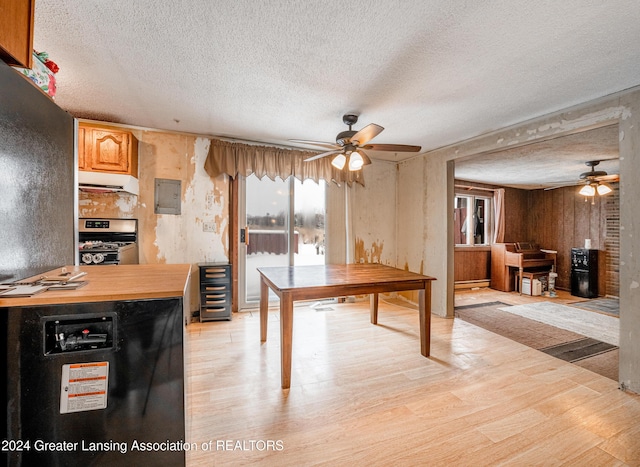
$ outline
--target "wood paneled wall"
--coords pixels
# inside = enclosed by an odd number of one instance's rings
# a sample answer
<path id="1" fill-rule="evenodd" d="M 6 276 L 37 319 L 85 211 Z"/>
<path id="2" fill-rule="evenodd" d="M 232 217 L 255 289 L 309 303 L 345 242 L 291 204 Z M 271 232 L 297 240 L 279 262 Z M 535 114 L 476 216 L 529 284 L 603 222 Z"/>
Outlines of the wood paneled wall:
<path id="1" fill-rule="evenodd" d="M 505 232 L 504 243 L 513 242 L 531 241 L 529 225 L 530 221 L 528 201 L 529 191 L 510 188 L 505 188 Z"/>
<path id="2" fill-rule="evenodd" d="M 596 196 L 594 205 L 578 194 L 578 187 L 565 187 L 552 190 L 524 190 L 505 188 L 505 242 L 531 241 L 537 243 L 542 248 L 558 251 L 557 261 L 558 277 L 556 281 L 556 288 L 570 290 L 570 252 L 572 247 L 583 247 L 586 239 L 591 239 L 592 247 L 601 251 L 604 259 L 601 263 L 599 289 L 600 295 L 619 296 L 619 264 L 620 260 L 619 245 L 620 236 L 619 227 L 619 190 L 618 183 L 609 183 L 614 192 L 602 197 Z M 484 280 L 490 278 L 490 252 L 481 247 L 477 249 L 471 248 L 456 248 L 454 262 L 454 281 Z"/>
<path id="3" fill-rule="evenodd" d="M 592 248 L 601 250 L 607 260 L 600 264 L 606 265 L 605 271 L 600 271 L 600 295 L 607 294 L 617 296 L 619 291 L 619 284 L 616 273 L 619 262 L 619 251 L 616 247 L 619 243 L 619 230 L 616 224 L 619 220 L 619 196 L 618 183 L 610 184 L 614 191 L 604 197 L 596 196 L 593 204 L 578 193 L 578 187 L 566 187 L 553 190 L 535 190 L 528 192 L 529 230 L 529 238 L 537 243 L 543 248 L 557 250 L 558 254 L 557 269 L 558 275 L 556 286 L 561 289 L 570 289 L 570 248 L 584 247 L 585 239 L 591 239 Z"/>
<path id="4" fill-rule="evenodd" d="M 484 280 L 490 279 L 490 247 L 456 247 L 454 254 L 454 281 L 459 282 L 463 281 Z"/>

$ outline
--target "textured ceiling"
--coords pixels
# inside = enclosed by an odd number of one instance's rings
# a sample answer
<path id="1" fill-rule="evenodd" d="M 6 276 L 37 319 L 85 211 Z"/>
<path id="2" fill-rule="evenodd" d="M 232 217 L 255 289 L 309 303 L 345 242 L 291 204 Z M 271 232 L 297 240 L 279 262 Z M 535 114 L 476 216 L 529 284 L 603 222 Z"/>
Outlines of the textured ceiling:
<path id="1" fill-rule="evenodd" d="M 346 129 L 341 116 L 348 112 L 361 115 L 354 130 L 374 121 L 386 128 L 373 142 L 420 145 L 425 152 L 640 84 L 640 4 L 637 0 L 491 1 L 416 0 L 404 1 L 356 0 L 344 1 L 153 0 L 37 0 L 34 47 L 45 52 L 59 65 L 57 103 L 75 116 L 132 125 L 291 146 L 289 139 L 333 141 L 337 133 Z M 413 154 L 375 152 L 372 159 L 403 160 Z"/>
<path id="2" fill-rule="evenodd" d="M 524 189 L 534 189 L 575 185 L 581 182 L 580 175 L 591 170 L 585 163 L 589 161 L 600 161 L 593 170 L 604 171 L 609 175 L 619 175 L 619 137 L 618 124 L 606 127 L 535 143 L 520 147 L 472 157 L 462 161 L 456 161 L 455 174 L 457 179 L 500 185 Z"/>

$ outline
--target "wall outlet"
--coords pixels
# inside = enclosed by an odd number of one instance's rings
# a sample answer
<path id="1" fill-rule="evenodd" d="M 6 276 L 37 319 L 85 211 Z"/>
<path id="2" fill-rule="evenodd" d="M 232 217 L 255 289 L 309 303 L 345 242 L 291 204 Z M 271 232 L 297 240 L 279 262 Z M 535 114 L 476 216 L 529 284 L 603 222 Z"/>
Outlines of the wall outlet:
<path id="1" fill-rule="evenodd" d="M 206 232 L 215 232 L 215 222 L 204 222 L 203 225 L 203 231 Z"/>

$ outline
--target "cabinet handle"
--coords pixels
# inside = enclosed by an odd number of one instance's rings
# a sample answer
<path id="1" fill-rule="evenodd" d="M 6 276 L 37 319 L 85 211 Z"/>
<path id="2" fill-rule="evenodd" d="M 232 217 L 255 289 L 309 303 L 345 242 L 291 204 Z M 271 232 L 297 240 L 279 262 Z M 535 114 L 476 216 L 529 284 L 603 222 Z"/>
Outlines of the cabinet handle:
<path id="1" fill-rule="evenodd" d="M 211 300 L 207 299 L 205 303 L 206 303 L 207 306 L 212 305 L 219 305 L 223 306 L 225 305 L 225 301 L 223 300 Z"/>
<path id="2" fill-rule="evenodd" d="M 206 274 L 210 274 L 214 273 L 223 274 L 225 273 L 225 269 L 221 268 L 209 268 L 207 269 L 206 270 Z"/>
<path id="3" fill-rule="evenodd" d="M 226 275 L 224 274 L 206 274 L 206 278 L 209 279 L 221 279 L 226 278 Z"/>
<path id="4" fill-rule="evenodd" d="M 217 294 L 213 293 L 215 294 L 205 294 L 206 299 L 209 300 L 218 300 L 224 302 L 226 297 L 225 296 L 224 294 Z"/>

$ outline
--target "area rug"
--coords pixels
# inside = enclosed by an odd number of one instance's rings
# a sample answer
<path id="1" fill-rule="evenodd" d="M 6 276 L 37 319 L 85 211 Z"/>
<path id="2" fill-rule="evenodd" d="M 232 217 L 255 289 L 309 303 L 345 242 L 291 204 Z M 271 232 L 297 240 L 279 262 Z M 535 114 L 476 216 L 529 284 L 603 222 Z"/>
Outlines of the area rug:
<path id="1" fill-rule="evenodd" d="M 501 310 L 556 327 L 577 333 L 615 346 L 619 346 L 619 319 L 614 317 L 552 302 L 546 301 L 514 306 L 504 306 Z"/>
<path id="2" fill-rule="evenodd" d="M 544 352 L 554 357 L 562 359 L 609 378 L 618 381 L 619 350 L 616 346 L 570 331 L 504 311 L 505 308 L 514 308 L 502 302 L 491 302 L 478 304 L 455 307 L 455 317 L 520 343 Z"/>
<path id="3" fill-rule="evenodd" d="M 615 298 L 598 298 L 584 301 L 580 301 L 571 303 L 570 305 L 583 309 L 594 311 L 602 313 L 606 313 L 615 316 L 619 316 L 619 312 L 620 308 L 619 303 L 619 299 Z"/>
<path id="4" fill-rule="evenodd" d="M 591 338 L 585 337 L 577 340 L 541 349 L 540 350 L 550 355 L 568 362 L 574 362 L 605 353 L 617 347 Z"/>

